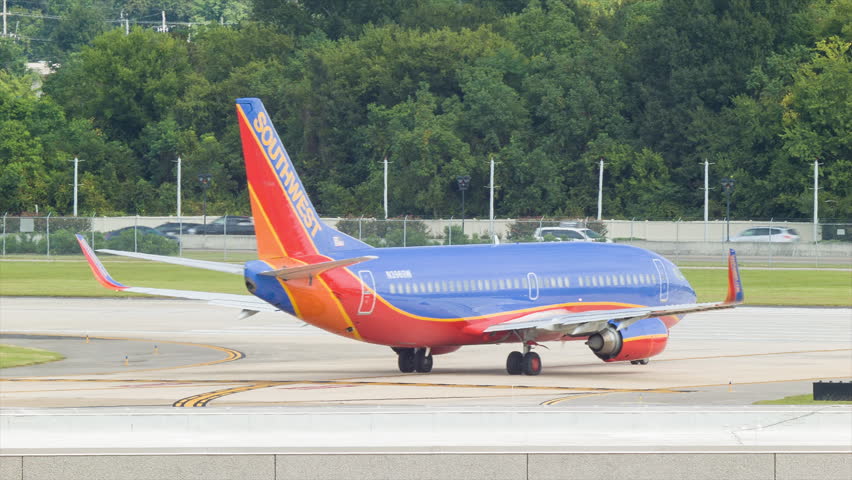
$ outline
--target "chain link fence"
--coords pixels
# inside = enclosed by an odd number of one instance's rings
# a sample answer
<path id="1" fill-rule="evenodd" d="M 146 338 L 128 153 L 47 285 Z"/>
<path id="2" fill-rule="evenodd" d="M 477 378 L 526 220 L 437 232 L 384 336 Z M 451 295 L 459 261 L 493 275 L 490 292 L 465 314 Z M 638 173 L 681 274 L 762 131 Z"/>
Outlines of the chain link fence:
<path id="1" fill-rule="evenodd" d="M 376 247 L 403 247 L 572 240 L 564 232 L 588 229 L 600 235 L 596 240 L 641 246 L 678 260 L 682 257 L 724 257 L 728 248 L 735 247 L 741 257 L 763 258 L 771 263 L 774 259 L 795 258 L 818 262 L 852 263 L 852 221 L 828 222 L 815 225 L 811 222 L 765 220 L 735 221 L 677 221 L 563 219 L 546 217 L 519 219 L 429 219 L 410 217 L 387 219 L 325 217 L 325 222 L 343 232 Z M 196 252 L 214 252 L 217 258 L 229 259 L 229 255 L 248 255 L 256 251 L 251 217 L 228 216 L 188 217 L 56 217 L 51 215 L 40 217 L 18 217 L 3 215 L 2 220 L 2 256 L 37 255 L 52 256 L 81 254 L 74 234 L 82 233 L 93 247 L 167 255 L 191 255 Z"/>

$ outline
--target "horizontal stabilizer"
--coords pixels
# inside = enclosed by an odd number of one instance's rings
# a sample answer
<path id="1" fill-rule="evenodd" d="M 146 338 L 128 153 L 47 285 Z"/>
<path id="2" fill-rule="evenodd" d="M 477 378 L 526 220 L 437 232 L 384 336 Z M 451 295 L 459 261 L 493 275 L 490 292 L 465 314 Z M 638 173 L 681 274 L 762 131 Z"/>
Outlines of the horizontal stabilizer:
<path id="1" fill-rule="evenodd" d="M 347 266 L 378 258 L 375 256 L 364 256 L 354 258 L 324 262 L 295 267 L 285 268 L 263 272 L 260 275 L 277 277 L 283 280 L 289 280 L 301 278 L 308 278 L 314 276 L 331 269 Z"/>

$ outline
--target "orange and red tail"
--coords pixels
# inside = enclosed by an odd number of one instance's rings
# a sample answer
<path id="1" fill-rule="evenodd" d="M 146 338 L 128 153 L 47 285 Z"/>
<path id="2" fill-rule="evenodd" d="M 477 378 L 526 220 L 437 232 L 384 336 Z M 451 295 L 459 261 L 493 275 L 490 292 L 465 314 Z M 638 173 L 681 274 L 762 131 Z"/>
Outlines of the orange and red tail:
<path id="1" fill-rule="evenodd" d="M 247 175 L 248 188 L 255 225 L 258 254 L 261 259 L 270 259 L 286 257 L 295 258 L 317 255 L 332 256 L 334 252 L 372 248 L 367 245 L 330 227 L 321 220 L 310 200 L 262 102 L 255 98 L 239 98 L 236 105 Z"/>

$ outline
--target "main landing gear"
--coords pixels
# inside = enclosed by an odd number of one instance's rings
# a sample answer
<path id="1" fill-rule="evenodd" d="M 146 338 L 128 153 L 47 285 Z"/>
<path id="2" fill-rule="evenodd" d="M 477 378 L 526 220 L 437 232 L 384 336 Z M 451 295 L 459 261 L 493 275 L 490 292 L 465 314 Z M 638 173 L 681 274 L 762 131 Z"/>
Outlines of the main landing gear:
<path id="1" fill-rule="evenodd" d="M 511 375 L 518 375 L 522 374 L 534 376 L 540 374 L 542 369 L 542 363 L 540 357 L 537 353 L 531 351 L 532 343 L 526 343 L 524 346 L 524 353 L 513 351 L 508 355 L 506 365 L 507 372 Z"/>
<path id="2" fill-rule="evenodd" d="M 633 360 L 630 363 L 633 365 L 646 365 L 649 363 L 649 359 L 645 358 L 647 359 Z"/>
<path id="3" fill-rule="evenodd" d="M 423 373 L 431 372 L 433 365 L 433 359 L 430 348 L 394 348 L 398 355 L 398 366 L 400 371 L 404 373 L 418 372 Z"/>

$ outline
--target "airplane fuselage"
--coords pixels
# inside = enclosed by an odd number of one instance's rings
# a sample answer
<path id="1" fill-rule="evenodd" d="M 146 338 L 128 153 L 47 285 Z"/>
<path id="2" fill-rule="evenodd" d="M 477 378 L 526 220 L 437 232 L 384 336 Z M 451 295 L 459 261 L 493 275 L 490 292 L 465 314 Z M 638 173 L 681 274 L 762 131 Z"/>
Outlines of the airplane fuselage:
<path id="1" fill-rule="evenodd" d="M 316 278 L 286 281 L 257 275 L 275 265 L 261 261 L 246 263 L 246 279 L 252 293 L 279 308 L 323 329 L 351 338 L 390 346 L 453 346 L 523 340 L 511 338 L 510 333 L 482 334 L 480 330 L 465 327 L 501 322 L 532 313 L 559 309 L 574 312 L 630 307 L 687 304 L 695 301 L 695 293 L 676 266 L 661 256 L 640 248 L 615 244 L 574 242 L 554 243 L 388 248 L 366 252 L 352 251 L 330 258 L 337 260 L 369 253 L 379 258 L 347 268 L 325 272 Z M 557 340 L 564 334 L 542 331 L 537 334 L 535 341 Z M 678 321 L 677 315 L 662 318 L 667 328 Z"/>

